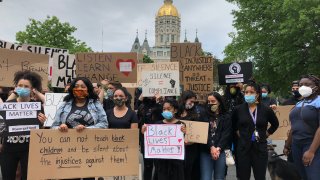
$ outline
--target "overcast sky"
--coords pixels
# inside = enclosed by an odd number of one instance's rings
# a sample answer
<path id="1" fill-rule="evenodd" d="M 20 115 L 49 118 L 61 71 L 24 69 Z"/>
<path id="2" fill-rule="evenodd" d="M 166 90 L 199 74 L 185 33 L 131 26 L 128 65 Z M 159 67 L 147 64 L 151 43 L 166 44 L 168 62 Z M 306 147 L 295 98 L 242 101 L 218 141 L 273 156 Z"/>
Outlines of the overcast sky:
<path id="1" fill-rule="evenodd" d="M 103 47 L 104 51 L 115 52 L 125 52 L 130 51 L 136 35 L 136 28 L 139 32 L 140 43 L 145 37 L 144 33 L 146 29 L 148 33 L 149 46 L 154 46 L 154 29 L 155 16 L 158 10 L 163 5 L 163 0 L 3 0 L 0 4 L 0 39 L 8 41 L 15 42 L 15 33 L 24 29 L 29 22 L 29 18 L 33 18 L 39 20 L 45 19 L 47 15 L 56 16 L 63 22 L 68 22 L 79 29 L 74 34 L 75 37 L 85 42 L 95 51 L 102 51 L 102 26 L 104 30 Z M 204 50 L 212 53 L 221 59 L 224 57 L 223 53 L 224 47 L 232 41 L 228 36 L 229 32 L 235 31 L 232 25 L 233 17 L 230 12 L 237 7 L 223 0 L 173 0 L 174 4 L 177 8 L 181 16 L 181 36 L 180 40 L 184 41 L 184 29 L 187 29 L 187 37 L 189 41 L 194 41 L 197 28 L 198 30 L 198 36 Z"/>

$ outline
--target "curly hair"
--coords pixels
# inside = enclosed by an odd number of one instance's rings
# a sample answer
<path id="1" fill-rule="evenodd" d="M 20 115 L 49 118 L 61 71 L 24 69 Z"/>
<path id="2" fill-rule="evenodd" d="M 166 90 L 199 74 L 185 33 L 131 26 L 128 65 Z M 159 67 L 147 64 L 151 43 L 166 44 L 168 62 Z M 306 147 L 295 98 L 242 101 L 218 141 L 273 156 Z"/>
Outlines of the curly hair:
<path id="1" fill-rule="evenodd" d="M 261 101 L 261 89 L 260 85 L 255 82 L 256 81 L 252 79 L 250 80 L 249 81 L 246 86 L 245 89 L 248 87 L 252 87 L 256 92 L 259 96 L 257 100 L 258 100 L 259 104 Z"/>
<path id="2" fill-rule="evenodd" d="M 77 82 L 81 80 L 82 80 L 87 87 L 88 91 L 88 99 L 93 99 L 94 101 L 94 102 L 98 99 L 98 95 L 94 92 L 94 89 L 92 84 L 90 80 L 84 77 L 78 77 L 76 78 L 72 81 L 70 86 L 68 90 L 68 94 L 64 99 L 65 102 L 72 100 L 76 99 L 75 98 L 75 97 L 73 93 L 73 89 L 75 88 Z"/>
<path id="3" fill-rule="evenodd" d="M 320 78 L 312 74 L 307 74 L 309 75 L 303 75 L 300 79 L 300 80 L 304 78 L 306 78 L 312 81 L 313 83 L 314 81 L 315 86 L 317 86 L 318 87 L 316 93 L 318 95 L 320 95 Z"/>
<path id="4" fill-rule="evenodd" d="M 17 86 L 20 80 L 22 79 L 30 81 L 30 84 L 33 86 L 31 87 L 36 89 L 36 90 L 41 92 L 42 90 L 42 77 L 38 74 L 37 73 L 26 70 L 27 71 L 19 71 L 14 74 L 14 78 L 13 80 L 14 86 Z"/>

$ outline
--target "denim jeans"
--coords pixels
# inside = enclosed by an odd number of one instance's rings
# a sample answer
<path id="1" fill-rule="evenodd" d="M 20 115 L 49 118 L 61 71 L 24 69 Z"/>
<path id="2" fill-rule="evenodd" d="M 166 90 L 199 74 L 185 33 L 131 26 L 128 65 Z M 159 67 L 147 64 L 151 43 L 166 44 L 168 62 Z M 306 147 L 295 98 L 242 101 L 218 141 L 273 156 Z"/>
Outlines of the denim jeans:
<path id="1" fill-rule="evenodd" d="M 319 180 L 320 172 L 320 148 L 318 148 L 316 152 L 313 160 L 310 166 L 304 166 L 302 161 L 303 155 L 309 148 L 311 144 L 312 143 L 302 144 L 304 143 L 294 142 L 292 144 L 292 152 L 294 163 L 299 172 L 301 176 L 304 180 Z"/>
<path id="2" fill-rule="evenodd" d="M 201 176 L 201 180 L 212 180 L 212 177 L 214 177 L 214 180 L 224 180 L 225 176 L 226 160 L 226 156 L 224 151 L 222 151 L 219 158 L 217 160 L 213 160 L 211 154 L 206 152 L 201 152 L 200 157 L 200 162 Z"/>

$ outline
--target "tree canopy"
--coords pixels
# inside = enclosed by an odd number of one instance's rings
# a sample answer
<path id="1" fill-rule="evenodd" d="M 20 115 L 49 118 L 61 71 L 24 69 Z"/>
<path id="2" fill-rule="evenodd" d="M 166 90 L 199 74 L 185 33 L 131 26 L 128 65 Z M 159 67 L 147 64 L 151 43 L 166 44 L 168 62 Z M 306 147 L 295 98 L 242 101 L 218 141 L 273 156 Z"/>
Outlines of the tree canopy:
<path id="1" fill-rule="evenodd" d="M 237 31 L 230 33 L 232 40 L 230 44 L 226 46 L 224 52 L 226 56 L 223 62 L 246 61 L 252 61 L 254 65 L 254 73 L 255 79 L 261 82 L 269 83 L 275 91 L 283 95 L 287 93 L 290 88 L 290 83 L 294 80 L 298 79 L 301 75 L 310 73 L 320 75 L 320 5 L 318 0 L 264 0 L 260 1 L 244 0 L 226 0 L 237 5 L 238 9 L 233 11 L 234 19 L 233 25 Z"/>
<path id="2" fill-rule="evenodd" d="M 56 16 L 47 16 L 46 20 L 42 22 L 34 19 L 30 19 L 30 24 L 27 25 L 25 31 L 20 31 L 16 33 L 16 41 L 21 44 L 29 44 L 42 46 L 60 48 L 64 49 L 68 49 L 70 53 L 83 52 L 88 52 L 92 51 L 90 47 L 87 46 L 85 42 L 82 42 L 74 37 L 72 34 L 78 29 L 66 22 L 62 23 Z"/>

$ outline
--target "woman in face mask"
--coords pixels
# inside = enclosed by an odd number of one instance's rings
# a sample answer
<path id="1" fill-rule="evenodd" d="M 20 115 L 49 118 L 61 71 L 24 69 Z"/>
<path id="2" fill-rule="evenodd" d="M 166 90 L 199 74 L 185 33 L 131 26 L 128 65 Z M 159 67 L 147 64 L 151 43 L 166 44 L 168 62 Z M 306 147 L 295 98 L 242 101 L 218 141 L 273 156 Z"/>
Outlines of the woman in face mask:
<path id="1" fill-rule="evenodd" d="M 195 121 L 199 121 L 204 119 L 199 116 L 202 114 L 204 114 L 202 108 L 201 108 L 195 104 L 196 99 L 196 95 L 194 92 L 190 91 L 183 91 L 179 99 L 179 110 L 177 114 L 177 118 L 182 120 Z M 186 154 L 185 159 L 185 180 L 189 180 L 198 179 L 200 176 L 200 169 L 199 167 L 200 163 L 199 148 L 199 144 L 195 143 L 190 143 L 186 142 L 185 150 Z"/>
<path id="2" fill-rule="evenodd" d="M 118 129 L 127 129 L 138 128 L 138 119 L 136 113 L 132 109 L 127 107 L 126 103 L 128 100 L 129 94 L 126 88 L 122 87 L 114 91 L 113 97 L 112 99 L 115 106 L 111 109 L 106 112 L 108 117 L 109 123 L 109 128 Z"/>
<path id="3" fill-rule="evenodd" d="M 299 83 L 299 92 L 303 98 L 290 112 L 289 117 L 291 124 L 291 128 L 290 133 L 288 139 L 285 144 L 284 153 L 287 154 L 292 150 L 292 154 L 294 162 L 301 175 L 303 179 L 314 180 L 319 179 L 320 161 L 320 95 L 320 79 L 313 75 L 307 75 L 302 77 Z"/>
<path id="4" fill-rule="evenodd" d="M 29 135 L 24 135 L 14 136 L 8 135 L 4 137 L 2 146 L 1 150 L 1 167 L 2 175 L 3 179 L 13 180 L 16 179 L 16 172 L 18 164 L 20 162 L 21 172 L 21 178 L 19 179 L 26 180 L 27 178 L 28 161 L 29 145 Z M 28 71 L 20 71 L 15 73 L 14 78 L 14 83 L 15 87 L 14 98 L 6 102 L 12 102 L 10 103 L 25 102 L 36 102 L 31 99 L 31 93 L 33 89 L 37 89 L 41 92 L 42 84 L 42 80 L 41 76 L 36 73 Z M 38 125 L 41 127 L 46 119 L 45 115 L 43 113 L 39 113 L 37 116 L 39 123 Z M 22 124 L 15 124 L 18 125 L 24 125 Z"/>
<path id="5" fill-rule="evenodd" d="M 269 95 L 271 92 L 271 87 L 267 84 L 263 84 L 261 89 L 262 95 L 261 93 L 262 104 L 271 108 L 274 110 L 276 110 L 277 105 L 277 101 L 273 98 L 269 97 Z"/>
<path id="6" fill-rule="evenodd" d="M 278 119 L 272 109 L 261 104 L 261 91 L 260 86 L 253 81 L 250 81 L 245 88 L 245 101 L 247 102 L 241 105 L 237 106 L 232 114 L 232 120 L 233 130 L 237 135 L 238 140 L 237 155 L 237 174 L 239 179 L 244 180 L 249 180 L 251 175 L 251 167 L 252 167 L 255 179 L 261 180 L 265 180 L 266 175 L 267 163 L 268 159 L 267 142 L 267 137 L 272 134 L 276 131 L 279 125 Z M 271 125 L 268 129 L 268 122 Z"/>
<path id="7" fill-rule="evenodd" d="M 214 173 L 214 180 L 224 180 L 225 178 L 226 159 L 225 150 L 230 148 L 231 141 L 232 135 L 232 126 L 230 117 L 226 110 L 224 102 L 222 97 L 219 93 L 215 92 L 208 95 L 206 104 L 207 106 L 206 114 L 207 118 L 206 119 L 209 124 L 208 139 L 208 143 L 205 145 L 201 145 L 201 152 L 200 156 L 201 164 L 200 162 L 201 174 L 201 180 L 211 180 Z"/>
<path id="8" fill-rule="evenodd" d="M 244 97 L 241 91 L 240 85 L 241 86 L 243 85 L 237 84 L 238 85 L 233 84 L 231 85 L 227 85 L 227 86 L 224 93 L 224 97 L 227 111 L 231 113 L 237 105 L 244 103 Z"/>
<path id="9" fill-rule="evenodd" d="M 183 180 L 185 179 L 184 174 L 184 161 L 182 160 L 170 159 L 155 159 L 155 175 L 156 175 L 155 179 L 160 180 Z M 164 119 L 160 121 L 155 123 L 156 124 L 183 124 L 181 131 L 185 134 L 186 130 L 184 123 L 176 118 L 176 114 L 178 111 L 178 104 L 176 100 L 172 99 L 168 99 L 164 101 L 163 106 L 163 110 L 162 115 Z M 148 126 L 144 125 L 143 125 L 141 129 L 141 133 L 144 134 Z"/>

